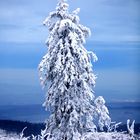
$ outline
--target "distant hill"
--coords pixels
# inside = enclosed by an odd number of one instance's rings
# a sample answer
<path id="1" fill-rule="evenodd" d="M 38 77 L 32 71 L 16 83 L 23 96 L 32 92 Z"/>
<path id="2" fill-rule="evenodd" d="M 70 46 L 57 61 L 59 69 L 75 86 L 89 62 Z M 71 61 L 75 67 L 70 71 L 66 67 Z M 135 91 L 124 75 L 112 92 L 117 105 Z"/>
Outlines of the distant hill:
<path id="1" fill-rule="evenodd" d="M 0 106 L 0 120 L 14 120 L 25 121 L 33 123 L 40 123 L 44 122 L 44 120 L 48 118 L 50 114 L 50 112 L 49 111 L 45 111 L 44 106 L 43 108 L 41 104 L 35 105 L 6 105 Z M 132 103 L 128 102 L 122 103 L 120 102 L 116 103 L 118 102 L 114 103 L 107 103 L 107 108 L 108 106 L 110 116 L 112 121 L 119 122 L 121 122 L 125 124 L 127 121 L 127 119 L 130 119 L 131 121 L 135 120 L 136 123 L 140 123 L 140 103 Z"/>
<path id="2" fill-rule="evenodd" d="M 18 121 L 4 120 L 0 120 L 0 129 L 4 130 L 8 133 L 17 133 L 17 134 L 21 133 L 24 128 L 26 127 L 28 128 L 24 131 L 24 135 L 26 136 L 30 136 L 31 134 L 36 135 L 40 134 L 42 128 L 42 131 L 45 127 L 45 124 L 43 123 L 34 123 L 24 122 Z M 120 128 L 117 128 L 117 131 L 121 132 L 122 131 L 127 131 L 127 129 L 126 124 L 122 124 L 118 127 Z M 135 124 L 135 134 L 139 134 L 140 132 L 140 124 Z"/>
<path id="3" fill-rule="evenodd" d="M 0 120 L 14 120 L 25 121 L 33 123 L 42 123 L 49 117 L 50 113 L 49 111 L 45 111 L 44 106 L 43 108 L 41 104 L 35 105 L 6 105 L 0 106 Z M 136 123 L 140 123 L 140 103 L 134 102 L 135 103 L 127 102 L 129 103 L 125 102 L 123 103 L 121 102 L 118 102 L 114 103 L 107 103 L 107 108 L 108 106 L 110 116 L 112 121 L 119 122 L 121 122 L 125 124 L 127 121 L 127 119 L 130 119 L 131 121 L 135 120 Z"/>

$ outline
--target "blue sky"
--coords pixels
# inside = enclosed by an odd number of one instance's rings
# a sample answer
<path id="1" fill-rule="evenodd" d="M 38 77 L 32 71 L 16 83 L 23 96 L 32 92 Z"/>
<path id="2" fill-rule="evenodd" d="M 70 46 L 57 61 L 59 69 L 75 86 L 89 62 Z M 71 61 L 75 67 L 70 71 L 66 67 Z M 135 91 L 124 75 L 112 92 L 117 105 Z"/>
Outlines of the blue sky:
<path id="1" fill-rule="evenodd" d="M 139 71 L 140 41 L 140 12 L 139 10 L 140 0 L 87 0 L 69 0 L 70 10 L 73 10 L 80 6 L 81 11 L 79 15 L 82 24 L 89 27 L 92 33 L 91 37 L 87 39 L 86 48 L 93 51 L 97 54 L 99 61 L 94 64 L 94 69 L 98 77 L 95 90 L 97 95 L 103 95 L 108 102 L 115 101 L 140 101 L 140 93 L 139 84 L 140 80 L 139 75 Z M 47 28 L 41 24 L 50 11 L 54 10 L 58 0 L 42 0 L 38 2 L 37 0 L 1 0 L 0 3 L 0 70 L 0 105 L 5 104 L 35 104 L 42 103 L 44 99 L 44 94 L 39 84 L 37 68 L 39 62 L 47 50 L 44 43 L 48 35 Z"/>

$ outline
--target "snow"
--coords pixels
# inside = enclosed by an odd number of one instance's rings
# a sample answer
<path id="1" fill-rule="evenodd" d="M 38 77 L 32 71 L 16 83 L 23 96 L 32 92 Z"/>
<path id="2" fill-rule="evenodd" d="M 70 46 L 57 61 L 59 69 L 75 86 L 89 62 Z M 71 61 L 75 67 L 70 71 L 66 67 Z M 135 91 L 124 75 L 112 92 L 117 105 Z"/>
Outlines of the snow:
<path id="1" fill-rule="evenodd" d="M 135 135 L 134 134 L 134 126 L 135 120 L 133 121 L 131 125 L 130 124 L 130 120 L 128 118 L 127 123 L 127 128 L 130 135 L 131 136 Z"/>
<path id="2" fill-rule="evenodd" d="M 95 122 L 98 121 L 99 126 L 103 131 L 103 127 L 109 127 L 111 121 L 108 110 L 105 105 L 104 97 L 95 97 L 93 89 L 95 86 L 96 75 L 93 73 L 92 64 L 91 60 L 96 61 L 97 57 L 92 51 L 87 51 L 84 47 L 86 37 L 90 36 L 90 29 L 80 24 L 79 16 L 77 15 L 81 10 L 78 8 L 70 14 L 68 10 L 69 5 L 65 1 L 61 0 L 58 4 L 55 11 L 51 12 L 43 23 L 49 28 L 49 36 L 46 43 L 48 47 L 48 52 L 43 58 L 39 66 L 40 77 L 41 85 L 45 87 L 50 83 L 48 90 L 46 94 L 46 99 L 44 104 L 46 109 L 50 109 L 52 114 L 46 123 L 46 129 L 44 130 L 44 134 L 50 133 L 50 136 L 47 137 L 47 139 L 51 138 L 57 140 L 67 138 L 67 140 L 72 139 L 77 139 L 81 137 L 83 132 L 84 133 L 88 131 L 96 132 L 97 128 Z"/>
<path id="3" fill-rule="evenodd" d="M 19 135 L 15 133 L 8 133 L 5 131 L 0 129 L 0 140 L 28 140 L 29 137 L 23 137 L 23 133 L 22 131 L 20 135 Z M 24 132 L 24 129 L 23 130 Z"/>
<path id="4" fill-rule="evenodd" d="M 48 120 L 46 120 L 46 128 L 42 130 L 40 135 L 36 136 L 24 137 L 24 128 L 20 135 L 14 134 L 7 134 L 4 130 L 0 130 L 0 140 L 62 140 L 136 140 L 140 139 L 140 137 L 134 135 L 134 120 L 131 125 L 129 119 L 127 122 L 128 135 L 124 132 L 117 132 L 116 129 L 120 123 L 111 126 L 111 119 L 109 116 L 109 110 L 105 105 L 105 101 L 102 96 L 96 97 L 94 94 L 94 89 L 96 81 L 96 76 L 93 71 L 92 66 L 92 59 L 95 63 L 98 59 L 94 52 L 88 51 L 83 47 L 86 42 L 86 38 L 91 35 L 90 29 L 80 24 L 80 19 L 77 14 L 81 11 L 79 7 L 70 14 L 68 10 L 69 6 L 66 2 L 66 0 L 59 0 L 56 10 L 50 13 L 43 23 L 49 30 L 49 36 L 45 44 L 48 46 L 48 51 L 41 61 L 39 65 L 39 70 L 40 82 L 43 88 L 48 87 L 44 104 L 45 108 L 50 110 L 51 114 Z M 97 129 L 98 125 L 102 132 L 98 132 Z M 103 132 L 105 127 L 107 132 Z"/>
<path id="5" fill-rule="evenodd" d="M 74 140 L 139 140 L 140 138 L 139 136 L 135 136 L 134 138 L 130 137 L 131 136 L 123 132 L 122 133 L 120 132 L 111 132 L 105 133 L 106 132 L 87 133 L 82 136 L 82 137 L 78 134 L 80 133 L 75 132 L 74 134 L 75 138 Z M 30 140 L 28 139 L 33 140 L 45 140 L 43 137 L 44 133 L 43 130 L 41 136 L 40 135 L 36 136 L 33 136 L 33 135 L 29 137 L 25 138 L 27 137 L 23 137 L 22 132 L 20 135 L 12 133 L 9 133 L 9 134 L 4 131 L 5 130 L 0 130 L 0 140 Z M 48 139 L 47 140 L 56 140 L 52 138 Z M 45 135 L 50 135 L 49 133 Z"/>

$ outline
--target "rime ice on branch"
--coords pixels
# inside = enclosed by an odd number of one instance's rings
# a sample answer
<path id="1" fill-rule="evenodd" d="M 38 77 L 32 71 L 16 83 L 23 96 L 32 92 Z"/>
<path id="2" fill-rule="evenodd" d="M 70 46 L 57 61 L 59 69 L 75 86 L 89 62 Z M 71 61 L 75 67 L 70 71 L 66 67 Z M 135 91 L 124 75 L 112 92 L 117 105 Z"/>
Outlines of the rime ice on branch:
<path id="1" fill-rule="evenodd" d="M 84 133 L 89 132 L 94 132 L 97 130 L 96 121 L 99 120 L 99 125 L 102 130 L 104 126 L 109 126 L 111 121 L 109 116 L 108 109 L 104 106 L 105 102 L 103 98 L 99 97 L 95 100 L 93 89 L 95 85 L 95 81 L 96 77 L 93 72 L 91 60 L 93 57 L 95 62 L 97 59 L 96 55 L 92 52 L 89 52 L 84 48 L 85 38 L 90 35 L 90 30 L 86 27 L 80 24 L 78 14 L 80 10 L 79 8 L 69 14 L 68 8 L 69 6 L 65 0 L 61 0 L 58 4 L 55 11 L 51 12 L 44 22 L 44 23 L 49 29 L 49 35 L 48 39 L 46 43 L 48 47 L 48 52 L 43 58 L 39 66 L 40 77 L 41 83 L 43 87 L 48 87 L 48 89 L 44 106 L 51 111 L 51 115 L 46 123 L 46 127 L 42 134 L 47 140 L 51 139 L 58 140 L 79 140 Z"/>

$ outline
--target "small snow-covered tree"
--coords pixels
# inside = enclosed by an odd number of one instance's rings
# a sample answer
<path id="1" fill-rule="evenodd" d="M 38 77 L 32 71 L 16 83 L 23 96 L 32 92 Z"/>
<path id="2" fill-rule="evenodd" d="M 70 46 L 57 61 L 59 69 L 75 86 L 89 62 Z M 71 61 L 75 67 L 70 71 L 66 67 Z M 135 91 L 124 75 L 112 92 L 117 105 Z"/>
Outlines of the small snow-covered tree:
<path id="1" fill-rule="evenodd" d="M 97 128 L 95 117 L 99 120 L 99 126 L 102 128 L 110 125 L 110 118 L 108 115 L 108 111 L 104 104 L 106 103 L 102 97 L 95 98 L 93 89 L 95 85 L 95 81 L 96 77 L 93 72 L 92 67 L 91 59 L 97 60 L 96 56 L 93 52 L 89 52 L 84 48 L 85 38 L 90 35 L 90 30 L 79 23 L 79 19 L 78 14 L 80 10 L 79 8 L 69 14 L 68 8 L 69 6 L 65 0 L 60 0 L 57 6 L 55 11 L 51 12 L 44 22 L 44 25 L 48 26 L 49 30 L 49 35 L 48 39 L 46 43 L 48 47 L 48 51 L 41 62 L 39 66 L 40 77 L 41 83 L 43 87 L 48 87 L 45 101 L 44 106 L 52 112 L 49 118 L 46 122 L 46 127 L 44 131 L 42 131 L 42 138 L 49 140 L 80 140 L 83 135 L 88 132 L 96 132 Z"/>

